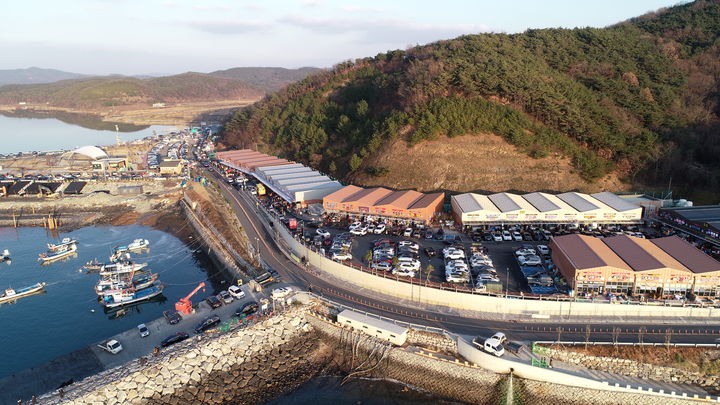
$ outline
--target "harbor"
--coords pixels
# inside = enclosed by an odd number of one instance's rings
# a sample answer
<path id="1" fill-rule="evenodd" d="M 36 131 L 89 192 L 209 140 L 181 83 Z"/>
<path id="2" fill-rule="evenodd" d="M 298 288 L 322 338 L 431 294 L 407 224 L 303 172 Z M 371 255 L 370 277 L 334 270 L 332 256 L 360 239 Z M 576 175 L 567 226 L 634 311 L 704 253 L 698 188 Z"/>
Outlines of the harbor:
<path id="1" fill-rule="evenodd" d="M 174 303 L 202 280 L 207 284 L 205 295 L 199 294 L 195 299 L 199 301 L 211 294 L 228 287 L 213 273 L 211 266 L 192 238 L 182 241 L 172 235 L 144 225 L 86 227 L 67 233 L 57 234 L 42 228 L 0 228 L 0 246 L 12 252 L 12 264 L 0 263 L 0 292 L 12 288 L 17 292 L 26 287 L 44 283 L 42 290 L 0 304 L 0 324 L 4 325 L 4 333 L 0 336 L 1 378 L 75 351 L 93 343 L 161 317 L 164 310 L 172 309 Z M 91 272 L 80 270 L 89 262 L 96 261 L 106 263 L 116 247 L 129 244 L 139 237 L 152 243 L 150 248 L 130 253 L 136 264 L 131 268 L 140 286 L 152 279 L 150 287 L 162 279 L 162 292 L 139 302 L 105 307 L 97 290 L 102 274 L 112 274 L 113 265 Z M 72 255 L 41 266 L 37 255 L 47 249 L 47 244 L 59 244 L 65 236 L 76 240 L 77 251 Z M 22 347 L 14 344 L 23 341 Z"/>

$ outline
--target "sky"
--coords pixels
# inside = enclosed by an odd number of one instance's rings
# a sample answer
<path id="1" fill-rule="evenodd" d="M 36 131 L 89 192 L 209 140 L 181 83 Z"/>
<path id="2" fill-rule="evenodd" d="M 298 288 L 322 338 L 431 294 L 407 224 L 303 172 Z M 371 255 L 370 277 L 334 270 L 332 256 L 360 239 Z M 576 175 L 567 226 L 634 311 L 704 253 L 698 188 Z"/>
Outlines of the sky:
<path id="1" fill-rule="evenodd" d="M 328 67 L 345 60 L 373 56 L 381 52 L 468 34 L 490 32 L 518 33 L 530 28 L 565 27 L 602 27 L 661 8 L 677 4 L 679 0 L 443 0 L 264 0 L 7 0 L 0 3 L 0 70 L 35 66 L 88 74 L 172 74 L 190 71 L 207 72 L 241 66 L 278 66 L 292 68 L 305 66 Z"/>

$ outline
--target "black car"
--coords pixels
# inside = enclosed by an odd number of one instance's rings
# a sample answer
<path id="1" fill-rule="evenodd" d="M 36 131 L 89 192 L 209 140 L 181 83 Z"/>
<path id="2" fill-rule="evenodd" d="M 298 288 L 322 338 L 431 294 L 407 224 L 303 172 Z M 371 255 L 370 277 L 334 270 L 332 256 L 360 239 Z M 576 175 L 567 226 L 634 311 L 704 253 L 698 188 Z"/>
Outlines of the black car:
<path id="1" fill-rule="evenodd" d="M 428 257 L 432 257 L 436 255 L 436 252 L 434 248 L 430 247 L 426 247 L 424 250 L 425 253 Z"/>
<path id="2" fill-rule="evenodd" d="M 169 336 L 162 341 L 161 344 L 162 347 L 167 347 L 171 345 L 185 340 L 189 338 L 189 334 L 185 332 L 179 332 L 175 334 L 170 336 Z"/>
<path id="3" fill-rule="evenodd" d="M 249 302 L 244 304 L 234 312 L 236 317 L 245 318 L 250 316 L 254 314 L 259 309 L 259 305 L 255 302 Z"/>
<path id="4" fill-rule="evenodd" d="M 176 311 L 171 310 L 167 310 L 163 312 L 163 314 L 168 323 L 172 325 L 179 323 L 182 319 L 181 315 Z"/>
<path id="5" fill-rule="evenodd" d="M 493 241 L 494 239 L 491 233 L 489 232 L 485 232 L 484 231 L 483 236 L 484 241 Z"/>
<path id="6" fill-rule="evenodd" d="M 214 315 L 209 317 L 204 320 L 199 324 L 197 326 L 195 329 L 196 334 L 197 333 L 201 333 L 210 328 L 220 323 L 220 317 L 216 315 Z"/>
<path id="7" fill-rule="evenodd" d="M 209 304 L 212 309 L 215 309 L 221 307 L 222 305 L 221 301 L 215 296 L 209 296 L 211 297 L 207 297 L 205 301 Z"/>

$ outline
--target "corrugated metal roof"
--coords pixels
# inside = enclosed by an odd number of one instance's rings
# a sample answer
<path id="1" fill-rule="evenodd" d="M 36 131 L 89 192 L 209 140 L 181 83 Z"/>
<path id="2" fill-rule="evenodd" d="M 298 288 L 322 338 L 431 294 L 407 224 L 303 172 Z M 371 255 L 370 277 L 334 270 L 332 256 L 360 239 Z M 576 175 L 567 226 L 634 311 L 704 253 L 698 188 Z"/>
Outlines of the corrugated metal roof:
<path id="1" fill-rule="evenodd" d="M 458 207 L 461 211 L 461 213 L 468 213 L 482 210 L 482 207 L 473 196 L 473 193 L 465 193 L 463 194 L 455 195 L 451 197 L 455 202 Z"/>
<path id="2" fill-rule="evenodd" d="M 407 332 L 407 328 L 383 320 L 368 316 L 364 314 L 349 310 L 344 310 L 338 314 L 339 317 L 344 318 L 379 329 L 383 330 L 396 335 L 401 335 Z"/>
<path id="3" fill-rule="evenodd" d="M 584 270 L 603 267 L 613 267 L 625 270 L 632 271 L 631 267 L 619 256 L 599 239 L 587 235 L 569 234 L 570 235 L 557 236 L 552 238 L 551 243 L 559 249 L 562 253 L 577 269 Z"/>
<path id="4" fill-rule="evenodd" d="M 341 186 L 340 182 L 334 181 L 323 181 L 325 182 L 320 182 L 301 184 L 292 185 L 284 187 L 283 188 L 289 191 L 296 192 L 313 190 L 332 187 L 335 186 Z"/>
<path id="5" fill-rule="evenodd" d="M 487 196 L 501 212 L 505 212 L 518 211 L 522 208 L 506 193 L 498 193 Z"/>
<path id="6" fill-rule="evenodd" d="M 411 210 L 427 208 L 434 204 L 439 199 L 444 200 L 444 193 L 432 193 L 430 194 L 425 194 L 419 199 L 414 202 L 409 208 Z"/>
<path id="7" fill-rule="evenodd" d="M 329 177 L 321 175 L 322 176 L 309 176 L 293 178 L 277 180 L 273 179 L 275 183 L 281 186 L 287 186 L 299 184 L 316 183 L 328 181 L 332 181 Z"/>
<path id="8" fill-rule="evenodd" d="M 665 209 L 674 212 L 689 220 L 701 222 L 711 222 L 720 220 L 720 205 L 713 205 L 709 206 L 683 207 Z"/>
<path id="9" fill-rule="evenodd" d="M 377 206 L 381 206 L 386 205 L 398 208 L 406 209 L 410 207 L 412 204 L 423 196 L 423 194 L 413 190 L 403 190 L 401 191 L 395 191 L 389 194 L 381 199 L 374 204 Z"/>
<path id="10" fill-rule="evenodd" d="M 329 201 L 336 202 L 343 202 L 349 197 L 363 189 L 353 185 L 349 185 L 345 187 L 324 197 Z"/>
<path id="11" fill-rule="evenodd" d="M 665 263 L 661 262 L 656 255 L 647 250 L 633 239 L 640 239 L 625 235 L 613 236 L 615 237 L 604 238 L 603 242 L 627 263 L 635 271 L 646 271 L 659 270 L 668 267 Z"/>
<path id="12" fill-rule="evenodd" d="M 379 187 L 375 188 L 366 189 L 355 194 L 352 197 L 356 203 L 360 204 L 373 205 L 380 200 L 392 192 L 393 191 L 383 188 Z"/>
<path id="13" fill-rule="evenodd" d="M 307 171 L 303 172 L 292 173 L 272 174 L 265 176 L 270 179 L 274 182 L 278 182 L 285 179 L 301 178 L 306 177 L 319 177 L 324 175 L 320 172 L 314 171 Z"/>
<path id="14" fill-rule="evenodd" d="M 537 213 L 538 211 L 536 208 L 521 196 L 516 194 L 505 193 L 511 200 L 520 207 L 520 209 L 526 213 Z"/>
<path id="15" fill-rule="evenodd" d="M 278 170 L 270 171 L 266 171 L 262 172 L 266 177 L 271 178 L 276 175 L 282 174 L 297 173 L 311 173 L 315 171 L 310 168 L 306 167 L 293 167 L 289 168 L 284 165 L 282 166 L 275 166 Z"/>
<path id="16" fill-rule="evenodd" d="M 680 238 L 676 236 L 672 236 L 663 238 L 651 239 L 650 241 L 689 269 L 694 273 L 703 273 L 720 271 L 720 262 L 716 260 L 712 257 L 706 254 L 699 249 Z"/>
<path id="17" fill-rule="evenodd" d="M 616 194 L 609 192 L 602 192 L 591 194 L 591 196 L 596 199 L 617 211 L 620 212 L 628 211 L 636 209 L 641 208 L 641 207 L 617 196 Z"/>
<path id="18" fill-rule="evenodd" d="M 535 207 L 539 212 L 543 212 L 556 211 L 562 209 L 554 203 L 543 194 L 544 193 L 535 192 L 534 193 L 526 194 L 522 197 L 527 201 Z"/>
<path id="19" fill-rule="evenodd" d="M 578 211 L 581 212 L 596 210 L 600 208 L 596 205 L 592 203 L 585 198 L 579 193 L 573 192 L 566 192 L 556 196 L 565 202 Z"/>
<path id="20" fill-rule="evenodd" d="M 260 172 L 269 175 L 273 172 L 277 170 L 283 170 L 290 169 L 306 167 L 302 164 L 298 163 L 292 163 L 290 164 L 282 166 L 284 167 L 272 166 L 263 166 L 256 168 L 256 172 Z"/>

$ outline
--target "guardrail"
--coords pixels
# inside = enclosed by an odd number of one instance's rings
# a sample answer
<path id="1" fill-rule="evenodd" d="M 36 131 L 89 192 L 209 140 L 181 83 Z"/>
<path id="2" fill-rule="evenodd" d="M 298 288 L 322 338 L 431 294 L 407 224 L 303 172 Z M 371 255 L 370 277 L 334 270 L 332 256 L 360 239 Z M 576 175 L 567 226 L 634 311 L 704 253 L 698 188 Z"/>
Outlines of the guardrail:
<path id="1" fill-rule="evenodd" d="M 670 342 L 666 343 L 661 342 L 657 343 L 639 342 L 607 342 L 603 341 L 595 342 L 573 341 L 534 341 L 532 345 L 539 344 L 551 345 L 584 346 L 586 345 L 591 346 L 642 346 L 685 347 L 710 348 L 720 348 L 720 343 L 713 344 L 705 343 L 674 343 Z"/>

